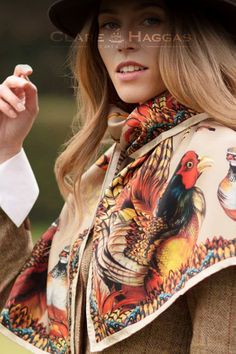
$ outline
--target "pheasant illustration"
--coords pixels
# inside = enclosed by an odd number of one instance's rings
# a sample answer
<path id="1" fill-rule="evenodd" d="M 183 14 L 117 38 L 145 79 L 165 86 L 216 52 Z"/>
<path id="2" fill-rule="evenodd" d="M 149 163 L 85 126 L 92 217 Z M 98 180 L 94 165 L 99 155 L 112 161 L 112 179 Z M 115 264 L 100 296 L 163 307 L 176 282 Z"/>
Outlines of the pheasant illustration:
<path id="1" fill-rule="evenodd" d="M 97 256 L 99 260 L 98 265 L 101 265 L 98 270 L 102 277 L 105 271 L 108 278 L 110 278 L 109 272 L 113 270 L 108 266 L 116 263 L 121 264 L 128 261 L 124 256 L 124 252 L 128 251 L 128 245 L 133 243 L 132 234 L 138 234 L 139 224 L 141 228 L 143 222 L 147 223 L 153 216 L 153 211 L 156 201 L 162 190 L 168 177 L 170 160 L 172 152 L 172 139 L 166 139 L 156 150 L 155 154 L 143 163 L 144 158 L 140 158 L 132 163 L 119 174 L 112 184 L 112 191 L 107 193 L 105 202 L 108 204 L 114 204 L 113 197 L 120 193 L 116 200 L 116 203 L 111 210 L 111 215 L 106 215 L 107 219 L 104 223 L 109 223 L 109 230 L 105 226 L 103 238 L 107 240 L 104 244 L 101 238 L 100 241 L 104 246 L 97 249 Z M 138 165 L 144 163 L 138 172 L 132 179 L 131 175 L 136 172 Z M 99 235 L 102 225 L 97 225 Z M 117 241 L 122 242 L 122 246 L 117 247 Z M 135 259 L 135 268 L 139 266 Z M 131 178 L 131 182 L 126 186 L 127 182 Z M 96 226 L 94 237 L 96 240 Z M 111 277 L 114 280 L 114 273 Z M 124 274 L 121 274 L 121 280 Z M 133 233 L 131 229 L 135 229 Z M 136 278 L 136 271 L 134 282 Z"/>
<path id="2" fill-rule="evenodd" d="M 66 308 L 67 302 L 67 267 L 70 247 L 66 245 L 59 255 L 59 260 L 55 267 L 51 270 L 48 276 L 47 302 L 48 308 L 48 315 L 51 321 L 52 326 L 51 331 L 56 336 L 60 336 L 67 337 L 67 312 Z"/>
<path id="3" fill-rule="evenodd" d="M 136 304 L 144 299 L 151 291 L 160 287 L 164 277 L 168 275 L 171 270 L 179 269 L 189 257 L 195 245 L 197 236 L 205 214 L 205 200 L 202 191 L 195 185 L 199 177 L 205 169 L 211 165 L 211 160 L 205 156 L 201 158 L 193 151 L 188 151 L 182 158 L 173 176 L 167 184 L 172 148 L 172 140 L 168 139 L 162 143 L 152 156 L 144 162 L 138 173 L 134 175 L 130 183 L 123 190 L 111 215 L 106 218 L 100 226 L 103 231 L 103 236 L 98 243 L 96 250 L 96 271 L 104 285 L 102 294 L 97 293 L 100 305 L 105 312 L 120 306 L 124 307 Z M 109 228 L 104 226 L 109 222 Z M 98 288 L 102 289 L 101 282 Z"/>
<path id="4" fill-rule="evenodd" d="M 36 247 L 33 249 L 32 254 L 28 261 L 26 263 L 16 281 L 11 291 L 8 301 L 8 307 L 16 303 L 21 304 L 22 307 L 27 307 L 29 311 L 32 311 L 33 317 L 39 319 L 45 312 L 47 308 L 46 303 L 46 297 L 45 290 L 47 279 L 47 275 L 49 252 L 52 240 L 54 235 L 58 229 L 58 219 L 46 231 L 38 242 Z"/>
<path id="5" fill-rule="evenodd" d="M 226 158 L 229 163 L 229 168 L 228 172 L 226 176 L 221 182 L 219 185 L 218 191 L 217 195 L 220 203 L 227 216 L 231 218 L 232 220 L 236 221 L 236 147 L 232 147 L 227 150 L 227 154 Z"/>
<path id="6" fill-rule="evenodd" d="M 149 243 L 145 254 L 150 265 L 149 274 L 146 280 L 147 288 L 151 289 L 156 282 L 159 283 L 160 277 L 168 276 L 170 271 L 174 271 L 180 269 L 188 260 L 196 243 L 197 237 L 205 215 L 205 200 L 204 195 L 200 189 L 195 185 L 199 177 L 206 168 L 212 166 L 212 160 L 206 157 L 201 158 L 193 151 L 188 151 L 182 158 L 161 199 L 160 199 L 155 217 L 146 229 L 146 234 L 149 235 Z"/>

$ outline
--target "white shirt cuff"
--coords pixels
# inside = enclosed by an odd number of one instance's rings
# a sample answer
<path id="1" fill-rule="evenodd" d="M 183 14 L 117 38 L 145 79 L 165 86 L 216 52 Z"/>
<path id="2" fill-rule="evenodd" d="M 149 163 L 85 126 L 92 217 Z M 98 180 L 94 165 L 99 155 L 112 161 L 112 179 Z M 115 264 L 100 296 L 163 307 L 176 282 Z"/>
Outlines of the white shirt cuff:
<path id="1" fill-rule="evenodd" d="M 39 194 L 39 188 L 28 160 L 23 148 L 22 148 L 20 152 L 0 165 L 0 206 L 18 228 L 22 224 L 32 208 Z"/>

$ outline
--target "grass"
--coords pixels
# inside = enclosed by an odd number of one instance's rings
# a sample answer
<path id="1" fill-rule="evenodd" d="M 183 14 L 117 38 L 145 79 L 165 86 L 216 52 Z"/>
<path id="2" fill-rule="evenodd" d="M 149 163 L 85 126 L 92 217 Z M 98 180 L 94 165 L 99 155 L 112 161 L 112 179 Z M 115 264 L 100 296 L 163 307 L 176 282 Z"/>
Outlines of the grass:
<path id="1" fill-rule="evenodd" d="M 40 237 L 48 228 L 51 225 L 44 223 L 32 223 L 31 226 L 31 230 L 33 231 L 31 231 L 34 244 L 36 243 L 36 242 Z"/>

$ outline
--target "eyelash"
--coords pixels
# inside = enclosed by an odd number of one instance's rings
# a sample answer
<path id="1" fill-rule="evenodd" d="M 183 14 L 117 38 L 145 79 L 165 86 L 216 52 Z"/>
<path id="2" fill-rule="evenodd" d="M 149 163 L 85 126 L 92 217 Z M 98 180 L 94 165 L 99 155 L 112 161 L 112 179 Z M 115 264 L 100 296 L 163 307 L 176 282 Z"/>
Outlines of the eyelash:
<path id="1" fill-rule="evenodd" d="M 118 24 L 112 21 L 107 21 L 109 22 L 106 22 L 99 27 L 101 28 L 105 28 L 106 30 L 105 26 L 107 26 L 107 25 L 112 23 L 113 24 Z M 153 20 L 158 21 L 156 22 L 160 23 L 160 20 L 156 17 L 147 17 L 143 22 L 147 21 L 145 20 L 151 20 L 149 19 Z M 114 28 L 111 28 L 111 30 L 114 30 Z M 153 25 L 157 25 L 155 24 L 157 23 L 153 24 Z M 109 27 L 108 30 L 110 29 Z"/>
<path id="2" fill-rule="evenodd" d="M 147 17 L 149 18 L 145 18 L 145 20 L 151 20 L 149 19 L 153 20 L 158 21 L 156 22 L 160 23 L 160 20 L 156 17 Z"/>

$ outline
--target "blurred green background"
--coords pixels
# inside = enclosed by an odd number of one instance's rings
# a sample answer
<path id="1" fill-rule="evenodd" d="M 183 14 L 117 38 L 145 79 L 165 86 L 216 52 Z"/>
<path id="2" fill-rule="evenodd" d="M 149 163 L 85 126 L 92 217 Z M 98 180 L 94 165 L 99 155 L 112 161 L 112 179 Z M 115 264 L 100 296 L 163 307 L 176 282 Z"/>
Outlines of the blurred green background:
<path id="1" fill-rule="evenodd" d="M 40 190 L 39 198 L 30 213 L 34 242 L 58 215 L 63 205 L 63 201 L 57 187 L 53 171 L 54 163 L 59 151 L 60 147 L 70 135 L 70 126 L 76 109 L 71 80 L 71 75 L 68 65 L 67 57 L 71 43 L 71 39 L 59 32 L 50 24 L 47 14 L 47 9 L 53 1 L 45 0 L 36 1 L 23 0 L 19 1 L 13 0 L 9 2 L 2 0 L 0 15 L 0 56 L 1 60 L 0 71 L 0 82 L 13 73 L 15 65 L 20 63 L 31 65 L 34 71 L 30 79 L 38 88 L 40 113 L 30 133 L 25 142 L 24 147 L 38 182 Z M 0 354 L 29 353 L 0 334 Z"/>
<path id="2" fill-rule="evenodd" d="M 21 63 L 28 63 L 34 70 L 30 80 L 34 82 L 38 88 L 40 113 L 31 131 L 24 144 L 25 150 L 37 179 L 40 189 L 40 195 L 30 214 L 32 226 L 48 225 L 57 217 L 63 202 L 56 185 L 53 170 L 54 163 L 61 145 L 70 136 L 70 124 L 76 110 L 72 87 L 71 76 L 67 60 L 71 39 L 60 32 L 50 23 L 47 13 L 48 7 L 54 0 L 31 1 L 27 0 L 15 1 L 1 2 L 0 23 L 0 38 L 1 42 L 0 51 L 1 55 L 0 76 L 0 82 L 13 73 L 15 65 Z"/>

